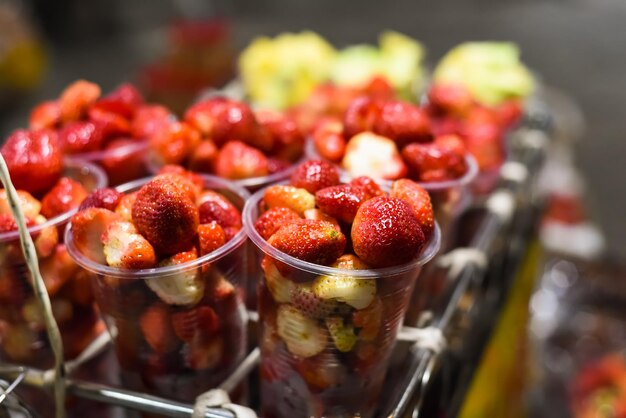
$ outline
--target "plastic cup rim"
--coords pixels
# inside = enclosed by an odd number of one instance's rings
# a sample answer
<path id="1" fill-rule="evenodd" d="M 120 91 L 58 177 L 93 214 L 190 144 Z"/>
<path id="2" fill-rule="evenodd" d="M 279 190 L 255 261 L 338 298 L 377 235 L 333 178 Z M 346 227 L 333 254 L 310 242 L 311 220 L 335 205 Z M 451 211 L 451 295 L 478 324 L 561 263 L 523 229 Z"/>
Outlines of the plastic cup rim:
<path id="1" fill-rule="evenodd" d="M 441 233 L 439 225 L 436 221 L 433 235 L 428 243 L 424 248 L 421 255 L 416 259 L 406 263 L 396 266 L 374 269 L 355 270 L 343 269 L 320 265 L 301 260 L 291 256 L 268 244 L 266 240 L 258 233 L 254 227 L 254 221 L 258 215 L 258 203 L 264 194 L 267 187 L 256 192 L 247 200 L 242 213 L 243 226 L 250 240 L 262 251 L 267 255 L 292 267 L 318 275 L 339 276 L 349 276 L 358 279 L 368 279 L 393 276 L 408 272 L 425 264 L 429 261 L 436 255 L 440 248 L 441 240 Z"/>
<path id="2" fill-rule="evenodd" d="M 71 154 L 70 158 L 77 160 L 83 160 L 92 162 L 102 160 L 107 157 L 114 156 L 125 156 L 133 152 L 148 148 L 149 142 L 146 140 L 137 139 L 136 142 L 130 143 L 123 146 L 112 149 L 107 149 L 82 153 Z"/>
<path id="3" fill-rule="evenodd" d="M 68 157 L 64 159 L 64 166 L 69 168 L 82 169 L 86 168 L 95 179 L 95 185 L 94 189 L 106 187 L 108 183 L 108 177 L 102 168 L 90 162 Z M 77 212 L 77 207 L 68 211 L 49 219 L 44 223 L 32 226 L 28 228 L 28 232 L 32 235 L 37 233 L 50 226 L 57 226 L 67 221 Z M 15 231 L 0 233 L 0 243 L 13 241 L 19 239 L 19 231 L 15 230 Z"/>
<path id="4" fill-rule="evenodd" d="M 134 270 L 122 269 L 100 264 L 91 260 L 78 251 L 74 244 L 71 232 L 71 222 L 69 222 L 65 231 L 65 240 L 67 251 L 78 265 L 93 273 L 124 279 L 145 279 L 169 276 L 190 269 L 197 268 L 201 266 L 218 260 L 245 243 L 246 237 L 244 228 L 237 232 L 234 237 L 221 247 L 210 253 L 188 262 L 177 265 Z M 251 195 L 246 189 L 227 180 L 212 175 L 200 174 L 204 181 L 205 185 L 210 184 L 208 188 L 221 187 L 235 193 L 245 203 Z M 114 188 L 122 193 L 138 188 L 155 177 L 149 176 L 120 185 Z"/>

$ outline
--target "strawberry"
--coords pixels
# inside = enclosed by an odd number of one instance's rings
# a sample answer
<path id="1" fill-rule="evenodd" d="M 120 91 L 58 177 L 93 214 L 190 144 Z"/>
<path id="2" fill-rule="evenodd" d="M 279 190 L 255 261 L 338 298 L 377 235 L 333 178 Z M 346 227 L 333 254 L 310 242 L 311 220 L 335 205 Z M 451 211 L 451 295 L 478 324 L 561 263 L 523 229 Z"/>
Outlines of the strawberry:
<path id="1" fill-rule="evenodd" d="M 143 147 L 137 147 L 137 141 L 130 138 L 119 137 L 108 142 L 104 150 L 104 156 L 100 164 L 106 172 L 109 179 L 109 185 L 118 185 L 147 175 L 147 170 L 145 164 L 145 152 Z"/>
<path id="2" fill-rule="evenodd" d="M 286 304 L 279 306 L 277 314 L 277 333 L 287 346 L 289 352 L 298 357 L 306 358 L 314 356 L 320 353 L 326 348 L 327 340 L 327 336 L 326 331 L 318 326 L 316 321 L 307 317 L 291 305 Z"/>
<path id="3" fill-rule="evenodd" d="M 290 303 L 292 292 L 295 286 L 293 282 L 282 275 L 272 258 L 268 256 L 264 256 L 261 265 L 264 272 L 265 284 L 275 302 L 280 303 Z"/>
<path id="4" fill-rule="evenodd" d="M 56 226 L 52 225 L 48 225 L 40 230 L 33 238 L 38 258 L 45 258 L 50 256 L 54 251 L 59 241 L 59 232 Z M 47 222 L 47 220 L 44 216 L 40 215 L 35 218 L 35 224 L 41 225 Z"/>
<path id="5" fill-rule="evenodd" d="M 205 281 L 201 278 L 197 267 L 190 268 L 181 267 L 179 271 L 166 276 L 150 278 L 145 281 L 148 287 L 158 295 L 161 300 L 169 305 L 193 305 L 199 302 L 203 298 L 205 287 Z M 158 265 L 160 267 L 165 267 L 181 265 L 191 261 L 197 259 L 198 255 L 197 251 L 194 246 L 161 261 Z"/>
<path id="6" fill-rule="evenodd" d="M 368 96 L 362 96 L 353 100 L 348 107 L 344 115 L 343 121 L 344 127 L 344 137 L 349 140 L 357 134 L 368 131 L 372 131 L 376 123 L 376 121 L 380 119 L 381 109 L 381 104 Z"/>
<path id="7" fill-rule="evenodd" d="M 242 179 L 269 175 L 268 160 L 264 153 L 240 141 L 231 141 L 224 145 L 221 149 L 216 160 L 215 171 L 218 176 L 230 179 Z"/>
<path id="8" fill-rule="evenodd" d="M 337 227 L 340 227 L 338 220 L 330 216 L 319 209 L 315 208 L 313 209 L 309 209 L 305 211 L 303 215 L 305 219 L 317 220 L 326 221 L 331 223 Z"/>
<path id="9" fill-rule="evenodd" d="M 378 196 L 385 194 L 377 183 L 371 178 L 367 176 L 360 176 L 351 180 L 350 184 L 358 186 L 365 187 L 366 193 L 370 198 Z"/>
<path id="10" fill-rule="evenodd" d="M 204 139 L 200 143 L 192 152 L 188 164 L 189 169 L 195 172 L 212 173 L 215 171 L 216 164 L 219 151 L 214 142 L 208 139 Z"/>
<path id="11" fill-rule="evenodd" d="M 171 317 L 172 324 L 174 331 L 179 339 L 186 342 L 190 342 L 196 339 L 205 339 L 210 337 L 220 329 L 220 321 L 216 313 L 211 307 L 203 305 L 191 309 L 173 313 Z"/>
<path id="12" fill-rule="evenodd" d="M 474 105 L 474 101 L 471 93 L 463 84 L 433 84 L 428 92 L 429 108 L 436 114 L 444 114 L 458 116 L 464 116 Z"/>
<path id="13" fill-rule="evenodd" d="M 185 112 L 184 120 L 201 132 L 203 136 L 208 137 L 214 141 L 217 146 L 222 146 L 229 140 L 233 139 L 257 146 L 270 144 L 263 144 L 255 143 L 258 129 L 258 124 L 253 112 L 247 104 L 221 97 L 216 97 L 193 105 Z"/>
<path id="14" fill-rule="evenodd" d="M 170 352 L 176 349 L 179 343 L 170 320 L 170 315 L 168 307 L 161 303 L 157 302 L 148 308 L 140 317 L 139 322 L 141 330 L 146 341 L 153 350 L 157 353 L 162 354 Z"/>
<path id="15" fill-rule="evenodd" d="M 473 155 L 481 171 L 496 169 L 503 163 L 506 157 L 505 145 L 500 128 L 494 124 L 490 123 L 465 123 L 463 127 L 462 134 L 468 152 Z"/>
<path id="16" fill-rule="evenodd" d="M 501 126 L 505 129 L 510 129 L 514 127 L 521 119 L 523 117 L 524 111 L 523 103 L 517 100 L 507 100 L 494 108 L 493 110 Z"/>
<path id="17" fill-rule="evenodd" d="M 147 240 L 137 232 L 137 230 L 133 224 L 126 221 L 118 220 L 110 223 L 101 238 L 104 245 L 103 249 L 107 264 L 113 267 L 125 269 L 140 269 L 151 268 L 156 265 L 156 256 L 153 248 Z"/>
<path id="18" fill-rule="evenodd" d="M 201 175 L 187 170 L 183 167 L 179 165 L 165 165 L 158 170 L 158 175 L 167 174 L 177 174 L 185 178 L 185 182 L 190 182 L 194 187 L 196 196 L 197 194 L 198 196 L 204 187 L 204 181 Z"/>
<path id="19" fill-rule="evenodd" d="M 67 154 L 75 154 L 96 151 L 101 148 L 104 138 L 104 132 L 100 125 L 87 121 L 74 121 L 66 124 L 58 130 L 58 140 L 60 148 Z"/>
<path id="20" fill-rule="evenodd" d="M 213 191 L 207 190 L 202 193 L 198 199 L 198 203 L 199 219 L 201 224 L 208 223 L 215 221 L 223 228 L 234 228 L 238 231 L 242 226 L 241 216 L 239 211 L 225 196 Z M 228 240 L 233 236 L 227 236 Z"/>
<path id="21" fill-rule="evenodd" d="M 273 207 L 264 213 L 255 221 L 254 226 L 257 232 L 267 241 L 280 227 L 288 223 L 302 218 L 294 211 L 286 207 Z"/>
<path id="22" fill-rule="evenodd" d="M 223 339 L 220 335 L 207 341 L 192 342 L 184 347 L 185 365 L 194 370 L 204 370 L 214 368 L 218 366 L 222 360 L 225 352 L 225 348 Z"/>
<path id="23" fill-rule="evenodd" d="M 111 211 L 101 208 L 89 208 L 78 212 L 71 218 L 71 232 L 75 247 L 86 257 L 100 264 L 106 264 L 106 260 L 104 254 L 104 247 L 101 238 L 107 227 L 110 223 L 119 219 L 118 215 Z"/>
<path id="24" fill-rule="evenodd" d="M 80 120 L 84 115 L 89 107 L 97 100 L 101 93 L 100 87 L 93 83 L 83 80 L 77 80 L 66 88 L 61 94 L 59 99 L 60 113 L 61 120 L 65 122 Z"/>
<path id="25" fill-rule="evenodd" d="M 408 203 L 401 199 L 384 196 L 380 196 L 369 200 L 362 204 L 357 213 L 353 223 L 351 235 L 354 250 L 357 256 L 367 264 L 375 268 L 392 266 L 409 262 L 417 257 L 426 243 L 426 239 L 412 208 Z"/>
<path id="26" fill-rule="evenodd" d="M 133 192 L 122 196 L 114 210 L 116 214 L 118 214 L 122 220 L 129 221 L 127 222 L 132 222 L 132 207 L 135 201 L 137 196 L 137 192 Z"/>
<path id="27" fill-rule="evenodd" d="M 335 163 L 340 162 L 345 153 L 346 145 L 346 139 L 343 134 L 344 128 L 341 121 L 333 119 L 329 119 L 321 122 L 316 126 L 312 133 L 312 139 L 315 149 L 320 156 L 325 159 Z"/>
<path id="28" fill-rule="evenodd" d="M 185 172 L 181 174 L 170 172 L 159 174 L 152 179 L 160 182 L 168 182 L 172 184 L 188 197 L 192 202 L 196 202 L 201 191 L 202 191 L 202 187 L 195 183 L 192 177 L 191 177 Z"/>
<path id="29" fill-rule="evenodd" d="M 17 189 L 21 189 L 33 194 L 45 192 L 57 182 L 63 172 L 62 154 L 57 142 L 57 135 L 54 131 L 40 130 L 31 131 L 17 130 L 10 135 L 0 150 L 7 164 L 13 184 Z"/>
<path id="30" fill-rule="evenodd" d="M 18 200 L 19 198 L 19 204 L 26 218 L 35 219 L 39 214 L 43 205 L 29 193 L 21 190 L 17 190 Z M 0 214 L 4 214 L 12 216 L 11 208 L 8 201 L 6 189 L 0 189 Z"/>
<path id="31" fill-rule="evenodd" d="M 335 300 L 331 299 L 323 299 L 316 295 L 311 284 L 293 284 L 290 297 L 290 303 L 296 307 L 301 312 L 311 318 L 316 319 L 323 319 L 331 315 L 335 314 L 350 313 L 350 307 Z"/>
<path id="32" fill-rule="evenodd" d="M 79 211 L 92 207 L 95 208 L 103 208 L 111 211 L 115 211 L 124 196 L 122 193 L 112 188 L 101 188 L 93 191 L 83 200 L 79 207 Z"/>
<path id="33" fill-rule="evenodd" d="M 304 189 L 285 185 L 275 185 L 267 188 L 264 193 L 264 201 L 268 208 L 277 207 L 286 207 L 295 211 L 298 215 L 302 215 L 305 210 L 315 208 L 315 196 Z"/>
<path id="34" fill-rule="evenodd" d="M 434 141 L 434 144 L 443 148 L 447 148 L 460 155 L 466 155 L 466 148 L 464 143 L 462 139 L 458 135 L 454 134 L 448 134 L 446 135 L 437 136 Z"/>
<path id="35" fill-rule="evenodd" d="M 173 117 L 168 109 L 160 105 L 143 105 L 137 108 L 131 124 L 131 136 L 138 139 L 147 139 L 151 137 L 160 130 L 165 128 L 171 121 Z"/>
<path id="36" fill-rule="evenodd" d="M 66 177 L 62 177 L 57 183 L 41 200 L 41 214 L 48 218 L 52 218 L 78 207 L 88 194 L 87 190 L 78 182 Z"/>
<path id="37" fill-rule="evenodd" d="M 0 234 L 4 233 L 18 230 L 18 227 L 16 222 L 14 218 L 11 214 L 7 213 L 0 213 Z M 31 219 L 31 223 L 33 223 L 34 225 L 34 223 Z"/>
<path id="38" fill-rule="evenodd" d="M 309 160 L 299 165 L 294 171 L 291 177 L 290 182 L 292 186 L 306 189 L 309 193 L 314 193 L 321 189 L 339 184 L 339 172 L 335 166 L 326 162 L 317 160 Z"/>
<path id="39" fill-rule="evenodd" d="M 372 279 L 364 279 L 347 276 L 319 276 L 312 285 L 312 290 L 317 297 L 323 300 L 331 300 L 344 303 L 351 306 L 356 309 L 363 309 L 370 305 L 376 296 L 376 281 Z"/>
<path id="40" fill-rule="evenodd" d="M 50 297 L 54 297 L 58 293 L 61 288 L 74 279 L 74 277 L 80 269 L 70 256 L 67 251 L 64 244 L 57 244 L 53 252 L 52 256 L 40 260 L 40 268 L 46 289 Z M 87 282 L 86 286 L 91 286 Z"/>
<path id="41" fill-rule="evenodd" d="M 181 122 L 174 122 L 169 124 L 164 128 L 157 131 L 150 138 L 150 147 L 152 159 L 160 165 L 171 164 L 179 164 L 186 160 L 191 154 L 194 149 L 199 145 L 201 140 L 199 132 L 188 124 Z"/>
<path id="42" fill-rule="evenodd" d="M 256 111 L 256 117 L 260 125 L 261 133 L 264 129 L 271 138 L 270 140 L 264 140 L 268 146 L 272 143 L 270 153 L 279 158 L 289 161 L 294 161 L 300 158 L 304 152 L 305 136 L 298 126 L 296 120 L 289 115 L 281 112 L 266 110 Z M 266 151 L 267 148 L 260 147 Z"/>
<path id="43" fill-rule="evenodd" d="M 129 119 L 133 117 L 138 107 L 143 104 L 143 98 L 140 93 L 132 84 L 124 83 L 110 93 L 96 101 L 93 107 L 118 114 L 127 119 Z"/>
<path id="44" fill-rule="evenodd" d="M 299 359 L 294 366 L 295 369 L 300 375 L 311 389 L 317 391 L 335 387 L 339 385 L 346 377 L 347 371 L 342 361 L 337 356 L 329 350 L 326 350 L 312 357 Z M 322 412 L 310 416 L 323 416 L 326 415 Z"/>
<path id="45" fill-rule="evenodd" d="M 322 211 L 330 216 L 347 223 L 351 223 L 355 216 L 360 205 L 370 197 L 364 187 L 352 184 L 343 184 L 335 186 L 327 187 L 316 192 L 315 197 L 317 205 Z"/>
<path id="46" fill-rule="evenodd" d="M 235 288 L 224 276 L 221 272 L 215 268 L 209 269 L 208 278 L 206 284 L 205 300 L 207 300 L 213 304 L 219 304 L 232 299 L 235 295 Z"/>
<path id="47" fill-rule="evenodd" d="M 380 114 L 376 120 L 374 126 L 373 131 L 378 134 L 392 139 L 397 145 L 400 148 L 412 142 L 427 142 L 432 139 L 431 134 L 430 121 L 428 116 L 425 111 L 412 104 L 400 101 L 389 101 L 382 106 Z"/>
<path id="48" fill-rule="evenodd" d="M 31 111 L 29 118 L 29 128 L 33 130 L 46 129 L 56 129 L 61 119 L 61 110 L 58 101 L 44 101 L 35 106 Z"/>
<path id="49" fill-rule="evenodd" d="M 90 108 L 88 111 L 88 120 L 100 128 L 103 138 L 107 139 L 113 137 L 130 135 L 131 131 L 131 126 L 128 120 L 116 113 L 97 108 Z"/>
<path id="50" fill-rule="evenodd" d="M 336 348 L 341 352 L 350 352 L 357 341 L 357 337 L 354 331 L 352 324 L 344 322 L 343 318 L 339 317 L 328 317 L 325 321 L 327 328 Z"/>
<path id="51" fill-rule="evenodd" d="M 431 144 L 420 144 L 414 143 L 407 146 L 402 150 L 402 155 L 408 167 L 411 178 L 424 182 L 444 181 L 458 178 L 463 176 L 467 171 L 467 164 L 463 154 L 458 154 L 453 150 L 435 143 Z"/>
<path id="52" fill-rule="evenodd" d="M 132 215 L 133 221 L 138 230 L 153 246 L 159 255 L 171 255 L 184 250 L 189 247 L 191 240 L 195 237 L 199 223 L 198 209 L 188 195 L 175 183 L 171 179 L 163 178 L 156 178 L 142 186 L 132 207 Z"/>
<path id="53" fill-rule="evenodd" d="M 215 221 L 211 221 L 213 222 L 198 225 L 198 234 L 200 253 L 201 256 L 211 253 L 225 244 L 227 240 L 223 228 Z"/>
<path id="54" fill-rule="evenodd" d="M 378 335 L 381 327 L 383 316 L 383 304 L 378 296 L 370 305 L 363 309 L 354 311 L 352 315 L 352 322 L 354 326 L 360 330 L 357 333 L 359 340 L 368 341 L 374 341 Z"/>
<path id="55" fill-rule="evenodd" d="M 431 239 L 434 229 L 434 213 L 430 197 L 427 191 L 418 184 L 408 179 L 401 179 L 394 182 L 390 194 L 391 197 L 402 199 L 410 205 L 427 240 Z"/>
<path id="56" fill-rule="evenodd" d="M 368 132 L 364 132 L 351 138 L 348 143 L 342 163 L 343 168 L 349 172 L 352 176 L 369 176 L 373 178 L 392 179 L 401 178 L 405 176 L 407 172 L 407 168 L 399 153 L 395 142 L 388 138 Z"/>
<path id="57" fill-rule="evenodd" d="M 291 166 L 291 162 L 277 158 L 269 157 L 267 160 L 267 164 L 268 174 L 272 174 L 280 172 L 285 170 Z"/>
<path id="58" fill-rule="evenodd" d="M 269 238 L 268 243 L 278 249 L 296 258 L 316 264 L 327 265 L 333 262 L 342 254 L 346 244 L 346 238 L 336 226 L 328 222 L 302 219 L 288 224 L 282 227 Z"/>

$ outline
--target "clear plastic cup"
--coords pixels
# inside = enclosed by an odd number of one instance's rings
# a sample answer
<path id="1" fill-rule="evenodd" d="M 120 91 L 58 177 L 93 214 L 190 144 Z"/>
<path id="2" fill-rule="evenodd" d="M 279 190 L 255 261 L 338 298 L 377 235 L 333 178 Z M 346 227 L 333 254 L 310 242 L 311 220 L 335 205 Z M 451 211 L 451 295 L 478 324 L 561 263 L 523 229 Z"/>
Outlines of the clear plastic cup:
<path id="1" fill-rule="evenodd" d="M 317 265 L 294 258 L 269 245 L 254 228 L 254 223 L 260 214 L 259 206 L 264 190 L 254 194 L 245 205 L 243 216 L 244 228 L 259 253 L 263 275 L 258 284 L 258 309 L 260 317 L 261 381 L 262 416 L 279 418 L 304 417 L 342 417 L 351 416 L 370 417 L 374 412 L 398 331 L 402 323 L 414 284 L 423 265 L 435 255 L 439 248 L 440 232 L 438 228 L 419 259 L 396 267 L 365 270 L 349 270 Z M 326 292 L 327 298 L 321 299 L 318 292 Z"/>
<path id="2" fill-rule="evenodd" d="M 110 186 L 117 186 L 149 175 L 147 160 L 148 141 L 142 140 L 135 140 L 129 139 L 128 143 L 111 149 L 107 149 L 85 153 L 73 154 L 72 158 L 77 160 L 88 161 L 101 167 L 107 174 Z"/>
<path id="3" fill-rule="evenodd" d="M 65 235 L 69 253 L 90 277 L 97 303 L 114 341 L 114 346 L 124 383 L 132 389 L 191 403 L 197 395 L 221 383 L 235 368 L 245 356 L 247 347 L 247 316 L 245 308 L 246 250 L 246 236 L 243 229 L 222 247 L 213 252 L 179 265 L 139 270 L 125 270 L 96 263 L 87 258 L 77 250 L 72 238 L 70 222 Z M 249 195 L 246 190 L 227 181 L 213 176 L 203 175 L 205 188 L 222 194 L 241 210 Z M 200 298 L 171 299 L 172 294 L 165 291 L 176 277 L 180 278 L 192 275 Z M 120 192 L 134 192 L 151 179 L 146 178 L 116 187 Z"/>
<path id="4" fill-rule="evenodd" d="M 62 232 L 65 225 L 77 209 L 73 209 L 28 229 L 37 247 L 40 270 L 50 297 L 53 313 L 61 331 L 65 357 L 69 359 L 76 356 L 104 329 L 94 305 L 92 292 L 88 280 L 80 273 L 79 268 L 71 259 L 62 240 Z M 51 348 L 47 336 L 43 314 L 39 309 L 33 292 L 31 276 L 24 259 L 20 244 L 18 230 L 0 234 L 0 355 L 3 360 L 39 368 L 50 368 L 54 362 Z M 66 158 L 63 175 L 79 182 L 89 191 L 106 186 L 107 178 L 104 172 L 95 165 Z"/>

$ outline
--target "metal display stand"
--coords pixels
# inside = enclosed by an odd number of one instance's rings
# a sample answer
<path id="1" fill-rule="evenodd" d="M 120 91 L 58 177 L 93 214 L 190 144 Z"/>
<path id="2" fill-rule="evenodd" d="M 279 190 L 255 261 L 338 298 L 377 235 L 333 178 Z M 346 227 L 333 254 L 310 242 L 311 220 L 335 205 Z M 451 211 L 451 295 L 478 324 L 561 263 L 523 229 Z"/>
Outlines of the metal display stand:
<path id="1" fill-rule="evenodd" d="M 463 215 L 474 228 L 463 245 L 439 257 L 439 263 L 445 261 L 447 287 L 428 316 L 419 326 L 437 330 L 445 337 L 446 347 L 441 351 L 426 347 L 420 342 L 400 341 L 398 351 L 404 354 L 400 375 L 391 373 L 385 386 L 393 388 L 385 403 L 379 406 L 378 417 L 428 417 L 434 405 L 446 404 L 446 416 L 456 416 L 461 406 L 477 364 L 524 254 L 536 223 L 540 197 L 536 196 L 534 185 L 535 178 L 549 143 L 549 130 L 548 116 L 544 113 L 532 113 L 532 109 L 524 124 L 509 137 L 509 158 L 502 168 L 497 188 Z M 93 382 L 72 379 L 71 373 L 67 381 L 68 394 L 95 401 L 162 416 L 186 418 L 192 416 L 193 409 L 191 405 Z M 5 408 L 14 405 L 12 390 L 20 384 L 46 388 L 48 371 L 5 365 L 0 367 L 0 376 L 7 384 L 0 383 L 0 418 Z M 229 391 L 248 378 L 259 363 L 259 348 L 254 348 L 231 376 L 219 388 Z M 70 366 L 76 368 L 107 346 L 107 334 L 87 349 L 88 353 Z M 205 412 L 205 418 L 236 418 L 233 411 L 212 407 Z M 253 322 L 257 316 L 253 313 L 249 316 Z"/>

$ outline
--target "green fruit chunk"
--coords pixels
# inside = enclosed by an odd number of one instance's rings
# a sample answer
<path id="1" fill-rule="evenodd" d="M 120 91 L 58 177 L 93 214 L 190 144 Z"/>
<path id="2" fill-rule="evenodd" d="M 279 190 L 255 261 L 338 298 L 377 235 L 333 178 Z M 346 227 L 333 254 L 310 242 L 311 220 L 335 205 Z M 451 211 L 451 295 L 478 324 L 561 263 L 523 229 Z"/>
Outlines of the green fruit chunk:
<path id="1" fill-rule="evenodd" d="M 326 319 L 326 325 L 329 331 L 331 337 L 337 349 L 342 352 L 347 352 L 351 351 L 357 341 L 357 337 L 351 324 L 345 324 L 343 319 L 339 317 L 330 317 Z"/>
<path id="2" fill-rule="evenodd" d="M 284 304 L 278 308 L 277 317 L 277 332 L 280 337 L 286 344 L 289 351 L 296 356 L 306 358 L 314 356 L 323 351 L 327 343 L 327 336 L 325 330 L 318 326 L 316 321 L 307 317 L 291 305 Z"/>
<path id="3" fill-rule="evenodd" d="M 315 281 L 313 285 L 313 290 L 316 296 L 323 299 L 335 299 L 340 302 L 343 302 L 357 309 L 363 309 L 370 305 L 376 294 L 376 281 L 373 279 L 359 279 L 347 276 L 320 276 Z"/>

